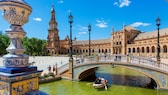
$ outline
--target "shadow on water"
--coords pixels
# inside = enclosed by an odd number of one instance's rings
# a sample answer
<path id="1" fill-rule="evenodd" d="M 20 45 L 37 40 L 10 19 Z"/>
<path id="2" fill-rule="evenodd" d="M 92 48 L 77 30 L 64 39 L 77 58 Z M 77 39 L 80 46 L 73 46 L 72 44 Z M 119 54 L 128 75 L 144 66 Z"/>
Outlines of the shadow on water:
<path id="1" fill-rule="evenodd" d="M 117 85 L 130 86 L 135 87 L 139 87 L 146 88 L 155 89 L 157 86 L 156 82 L 152 79 L 146 76 L 142 76 L 126 75 L 121 74 L 123 75 L 116 74 L 104 73 L 102 73 L 96 72 L 96 73 L 85 78 L 80 81 L 86 81 L 93 82 L 97 79 L 95 78 L 102 77 L 103 77 L 108 80 L 108 87 L 109 87 L 114 84 Z"/>
<path id="2" fill-rule="evenodd" d="M 29 92 L 24 95 L 50 95 L 46 93 L 41 91 L 31 91 L 33 92 Z"/>

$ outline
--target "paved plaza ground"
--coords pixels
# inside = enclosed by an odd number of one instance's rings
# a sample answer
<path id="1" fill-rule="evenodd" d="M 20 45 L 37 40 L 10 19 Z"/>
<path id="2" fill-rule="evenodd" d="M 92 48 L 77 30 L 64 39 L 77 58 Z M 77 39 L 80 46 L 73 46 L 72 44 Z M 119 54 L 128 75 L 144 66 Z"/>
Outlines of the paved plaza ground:
<path id="1" fill-rule="evenodd" d="M 63 65 L 68 63 L 69 61 L 69 57 L 62 57 L 48 56 L 34 56 L 36 57 L 30 56 L 29 59 L 29 63 L 36 62 L 32 65 L 35 66 L 39 67 L 38 68 L 38 70 L 43 70 L 43 73 L 41 74 L 47 73 L 48 69 L 49 64 L 52 68 L 57 63 L 58 68 L 59 67 Z M 161 59 L 161 62 L 166 63 L 168 64 L 168 59 Z M 0 57 L 0 66 L 3 66 L 2 59 L 2 57 Z M 151 58 L 155 60 L 157 59 L 155 58 Z"/>
<path id="2" fill-rule="evenodd" d="M 47 56 L 34 56 L 36 57 L 30 56 L 29 59 L 29 63 L 36 62 L 32 65 L 35 66 L 39 67 L 38 68 L 38 70 L 42 70 L 46 72 L 47 70 L 48 72 L 48 66 L 50 65 L 52 68 L 54 64 L 55 66 L 57 62 L 57 66 L 59 67 L 63 65 L 68 63 L 69 61 L 69 57 L 61 57 Z M 0 57 L 0 66 L 3 66 L 2 59 L 2 57 Z"/>

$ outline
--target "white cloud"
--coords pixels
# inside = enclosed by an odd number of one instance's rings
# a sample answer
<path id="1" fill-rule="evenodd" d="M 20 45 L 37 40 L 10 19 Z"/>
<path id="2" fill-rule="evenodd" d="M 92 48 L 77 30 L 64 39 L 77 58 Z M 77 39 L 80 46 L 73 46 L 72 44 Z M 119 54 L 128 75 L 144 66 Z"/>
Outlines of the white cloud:
<path id="1" fill-rule="evenodd" d="M 146 23 L 140 22 L 136 22 L 130 25 L 134 27 L 145 26 L 143 27 L 151 25 L 151 23 Z"/>
<path id="2" fill-rule="evenodd" d="M 79 33 L 78 34 L 80 35 L 87 34 L 88 27 L 83 27 L 85 26 L 78 25 L 79 29 Z"/>
<path id="3" fill-rule="evenodd" d="M 85 31 L 77 33 L 80 35 L 87 34 L 87 32 L 83 32 Z"/>
<path id="4" fill-rule="evenodd" d="M 118 2 L 114 2 L 114 5 L 119 6 L 121 8 L 127 6 L 129 6 L 131 2 L 130 0 L 119 0 Z"/>
<path id="5" fill-rule="evenodd" d="M 58 3 L 58 4 L 62 4 L 63 2 L 63 0 L 59 0 Z"/>
<path id="6" fill-rule="evenodd" d="M 43 20 L 40 18 L 33 18 L 34 21 L 38 21 L 39 22 Z"/>
<path id="7" fill-rule="evenodd" d="M 119 6 L 119 3 L 118 2 L 114 2 L 114 5 Z"/>
<path id="8" fill-rule="evenodd" d="M 100 28 L 104 28 L 108 27 L 107 24 L 108 23 L 103 20 L 96 20 L 97 24 L 95 25 L 98 26 Z"/>

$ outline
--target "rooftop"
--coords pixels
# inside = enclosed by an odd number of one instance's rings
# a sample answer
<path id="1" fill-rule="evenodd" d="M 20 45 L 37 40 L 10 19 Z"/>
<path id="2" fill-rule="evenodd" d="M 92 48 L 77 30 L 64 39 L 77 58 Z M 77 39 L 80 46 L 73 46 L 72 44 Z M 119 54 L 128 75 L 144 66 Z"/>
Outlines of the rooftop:
<path id="1" fill-rule="evenodd" d="M 146 39 L 151 38 L 157 37 L 157 30 L 153 30 L 155 31 L 147 32 L 143 32 L 138 35 L 135 39 L 136 40 Z M 163 36 L 168 35 L 168 28 L 164 28 L 164 29 L 159 30 L 160 36 Z"/>
<path id="2" fill-rule="evenodd" d="M 110 38 L 105 39 L 93 40 L 90 41 L 92 45 L 93 44 L 98 44 L 107 43 L 111 43 L 110 40 Z M 82 41 L 73 41 L 73 44 L 76 45 L 84 45 L 89 44 L 89 40 L 84 40 Z"/>

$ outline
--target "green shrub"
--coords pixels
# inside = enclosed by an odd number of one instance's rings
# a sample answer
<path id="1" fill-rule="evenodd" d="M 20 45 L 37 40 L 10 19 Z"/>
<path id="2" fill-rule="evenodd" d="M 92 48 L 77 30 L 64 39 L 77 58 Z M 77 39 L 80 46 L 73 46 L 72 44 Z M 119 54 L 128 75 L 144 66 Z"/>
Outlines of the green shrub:
<path id="1" fill-rule="evenodd" d="M 54 73 L 50 73 L 52 72 L 48 73 L 48 75 L 54 77 L 55 76 Z"/>
<path id="2" fill-rule="evenodd" d="M 44 78 L 50 77 L 49 76 L 49 74 L 44 74 Z"/>

